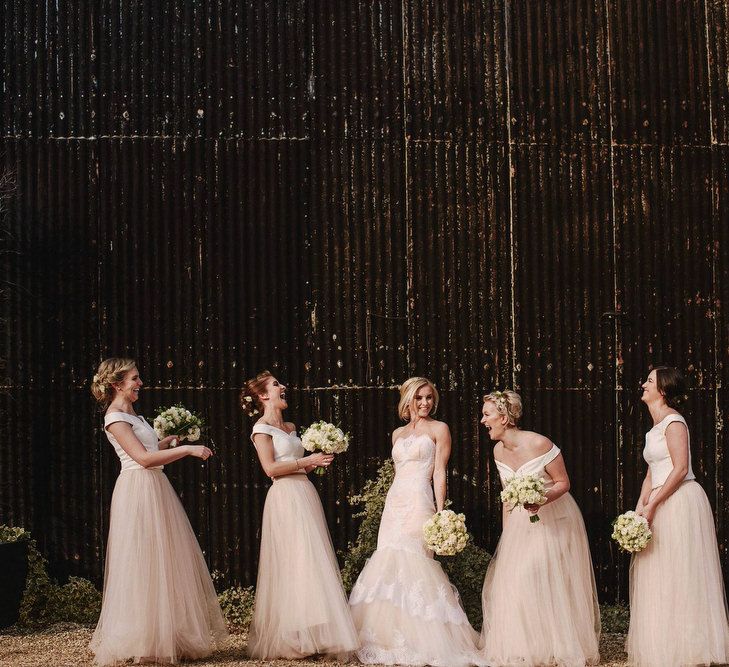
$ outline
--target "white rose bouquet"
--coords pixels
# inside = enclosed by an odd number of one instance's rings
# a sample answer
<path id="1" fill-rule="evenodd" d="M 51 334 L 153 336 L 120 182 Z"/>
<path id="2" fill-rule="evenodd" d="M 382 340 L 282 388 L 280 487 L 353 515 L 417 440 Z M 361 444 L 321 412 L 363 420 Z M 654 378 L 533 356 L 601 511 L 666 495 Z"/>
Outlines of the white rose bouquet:
<path id="1" fill-rule="evenodd" d="M 349 435 L 345 433 L 338 427 L 333 424 L 325 422 L 320 420 L 305 429 L 301 436 L 302 445 L 308 452 L 321 452 L 327 454 L 338 454 L 347 451 L 349 444 Z M 313 471 L 320 476 L 326 472 L 325 467 L 319 466 Z"/>
<path id="2" fill-rule="evenodd" d="M 528 475 L 516 475 L 510 478 L 506 483 L 500 495 L 502 502 L 508 505 L 511 505 L 510 512 L 517 507 L 527 505 L 541 505 L 545 504 L 547 500 L 545 486 L 543 479 L 537 475 L 530 474 Z M 530 515 L 530 522 L 535 523 L 541 520 L 537 514 Z"/>
<path id="3" fill-rule="evenodd" d="M 176 405 L 168 408 L 159 408 L 158 413 L 154 420 L 153 425 L 155 431 L 159 439 L 174 435 L 181 441 L 187 440 L 193 442 L 199 440 L 204 423 L 204 420 L 181 405 Z M 176 446 L 177 442 L 174 439 L 170 445 L 172 447 Z"/>
<path id="4" fill-rule="evenodd" d="M 423 526 L 423 534 L 427 547 L 439 555 L 453 556 L 462 551 L 467 545 L 469 538 L 466 527 L 464 513 L 457 514 L 451 510 L 445 509 L 433 515 Z"/>
<path id="5" fill-rule="evenodd" d="M 652 532 L 646 518 L 631 510 L 620 515 L 612 522 L 613 528 L 612 539 L 616 541 L 621 549 L 627 552 L 634 553 L 644 550 L 652 538 Z"/>

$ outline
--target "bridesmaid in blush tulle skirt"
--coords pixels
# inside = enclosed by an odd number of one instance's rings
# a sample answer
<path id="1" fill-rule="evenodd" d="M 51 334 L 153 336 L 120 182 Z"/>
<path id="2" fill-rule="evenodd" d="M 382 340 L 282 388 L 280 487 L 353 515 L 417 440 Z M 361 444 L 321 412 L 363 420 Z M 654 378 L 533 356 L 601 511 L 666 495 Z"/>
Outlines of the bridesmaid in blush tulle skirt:
<path id="1" fill-rule="evenodd" d="M 519 429 L 517 424 L 522 412 L 522 403 L 518 393 L 508 390 L 489 394 L 484 397 L 482 421 L 495 444 L 493 456 L 503 485 L 514 475 L 536 474 L 544 480 L 547 491 L 547 504 L 515 508 L 510 514 L 504 506 L 502 534 L 486 575 L 483 590 L 482 656 L 489 665 L 581 667 L 599 663 L 600 617 L 590 553 L 583 518 L 577 505 L 569 492 L 570 484 L 561 452 L 549 439 L 536 433 Z M 538 512 L 539 522 L 532 523 L 529 516 Z"/>
<path id="2" fill-rule="evenodd" d="M 221 643 L 227 636 L 227 630 L 204 558 L 181 503 L 163 471 L 165 465 L 187 456 L 195 456 L 205 461 L 213 453 L 203 445 L 173 445 L 173 436 L 158 441 L 155 431 L 133 408 L 142 384 L 134 360 L 111 358 L 101 363 L 92 383 L 92 391 L 99 404 L 107 406 L 104 421 L 105 433 L 120 459 L 121 470 L 113 491 L 101 613 L 90 644 L 98 665 L 109 665 L 132 658 L 138 661 L 174 663 L 183 658 L 200 658 L 210 654 L 216 642 Z"/>
<path id="3" fill-rule="evenodd" d="M 646 548 L 633 556 L 630 574 L 630 625 L 626 646 L 630 662 L 639 667 L 664 667 L 729 663 L 729 626 L 724 588 L 712 510 L 705 492 L 695 480 L 691 464 L 690 439 L 687 424 L 676 408 L 684 394 L 684 380 L 675 368 L 660 366 L 653 369 L 642 386 L 642 401 L 647 405 L 654 425 L 647 434 L 643 455 L 649 466 L 635 510 L 649 521 L 654 536 Z"/>
<path id="4" fill-rule="evenodd" d="M 252 658 L 264 660 L 279 658 L 296 659 L 315 654 L 327 654 L 345 657 L 360 646 L 344 593 L 338 565 L 319 496 L 306 474 L 318 466 L 329 467 L 334 457 L 320 453 L 304 456 L 304 449 L 293 424 L 283 421 L 283 411 L 287 406 L 284 386 L 266 370 L 246 383 L 241 395 L 242 408 L 250 417 L 260 417 L 253 427 L 251 436 L 264 472 L 274 480 L 266 498 L 262 520 L 260 553 L 254 612 L 248 639 L 248 652 Z"/>

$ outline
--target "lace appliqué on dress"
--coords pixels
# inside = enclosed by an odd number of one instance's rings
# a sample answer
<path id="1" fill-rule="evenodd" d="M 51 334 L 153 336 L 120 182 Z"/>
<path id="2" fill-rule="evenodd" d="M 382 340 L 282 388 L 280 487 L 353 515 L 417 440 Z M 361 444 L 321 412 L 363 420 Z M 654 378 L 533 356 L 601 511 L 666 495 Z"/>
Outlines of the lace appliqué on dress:
<path id="1" fill-rule="evenodd" d="M 407 577 L 397 577 L 401 581 L 379 582 L 375 587 L 367 587 L 358 581 L 351 594 L 350 601 L 351 606 L 363 603 L 368 605 L 376 600 L 386 600 L 404 611 L 411 616 L 421 618 L 427 621 L 437 621 L 454 625 L 469 624 L 466 614 L 458 602 L 458 593 L 452 585 L 440 584 L 437 589 L 437 596 L 428 603 L 424 594 L 425 582 L 420 579 L 409 584 L 399 583 L 407 581 Z M 456 604 L 451 604 L 452 599 Z"/>

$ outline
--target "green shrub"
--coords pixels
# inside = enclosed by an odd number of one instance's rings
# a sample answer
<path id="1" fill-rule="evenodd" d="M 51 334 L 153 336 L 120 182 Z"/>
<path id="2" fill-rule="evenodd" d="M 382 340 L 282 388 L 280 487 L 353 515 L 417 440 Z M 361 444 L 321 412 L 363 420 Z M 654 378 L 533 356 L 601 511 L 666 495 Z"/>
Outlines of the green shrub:
<path id="1" fill-rule="evenodd" d="M 254 587 L 249 587 L 243 588 L 239 586 L 235 586 L 222 591 L 218 596 L 218 600 L 225 619 L 230 629 L 234 631 L 246 631 L 250 625 L 252 619 L 254 602 Z"/>
<path id="2" fill-rule="evenodd" d="M 387 493 L 392 483 L 395 474 L 393 461 L 388 458 L 379 469 L 375 478 L 366 482 L 361 494 L 350 496 L 348 500 L 351 505 L 363 508 L 353 516 L 362 518 L 356 541 L 350 544 L 347 552 L 343 554 L 344 562 L 342 577 L 347 594 L 351 591 L 366 561 L 376 549 L 378 531 Z M 481 592 L 487 565 L 490 559 L 490 555 L 470 540 L 466 548 L 459 554 L 453 557 L 438 557 L 453 584 L 459 591 L 464 608 L 471 623 L 476 627 L 480 627 L 482 618 L 481 601 Z"/>
<path id="3" fill-rule="evenodd" d="M 627 633 L 629 624 L 629 607 L 623 604 L 618 604 L 614 605 L 601 605 L 600 614 L 601 612 L 602 631 L 606 633 L 616 633 L 623 634 Z"/>
<path id="4" fill-rule="evenodd" d="M 87 625 L 93 624 L 97 622 L 101 609 L 102 595 L 90 581 L 86 579 L 72 576 L 64 586 L 53 586 L 52 593 L 49 599 L 49 614 L 53 622 L 70 622 Z"/>
<path id="5" fill-rule="evenodd" d="M 365 484 L 361 494 L 351 496 L 347 499 L 352 506 L 363 506 L 359 512 L 353 514 L 353 518 L 362 518 L 357 537 L 354 543 L 348 544 L 348 551 L 343 554 L 344 564 L 342 571 L 342 577 L 346 593 L 350 593 L 366 561 L 376 549 L 379 526 L 387 492 L 393 482 L 395 471 L 392 459 L 387 459 L 377 472 L 377 477 L 373 480 L 368 480 Z"/>
<path id="6" fill-rule="evenodd" d="M 21 604 L 18 626 L 33 629 L 43 628 L 58 622 L 72 622 L 86 624 L 96 623 L 101 605 L 101 593 L 86 579 L 70 577 L 69 582 L 62 586 L 51 580 L 47 572 L 47 561 L 38 550 L 36 542 L 26 530 L 5 525 L 0 525 L 0 541 L 9 541 L 26 540 L 28 544 L 28 571 L 25 590 Z"/>

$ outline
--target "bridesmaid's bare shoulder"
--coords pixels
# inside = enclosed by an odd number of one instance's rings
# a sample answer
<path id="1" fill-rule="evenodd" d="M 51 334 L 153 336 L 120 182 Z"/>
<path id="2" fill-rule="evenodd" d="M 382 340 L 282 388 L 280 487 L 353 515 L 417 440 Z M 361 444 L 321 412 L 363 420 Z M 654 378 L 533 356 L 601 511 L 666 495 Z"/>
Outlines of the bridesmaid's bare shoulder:
<path id="1" fill-rule="evenodd" d="M 553 443 L 550 439 L 543 435 L 532 431 L 524 431 L 523 434 L 525 447 L 531 456 L 536 458 L 545 454 L 551 450 L 553 446 Z"/>
<path id="2" fill-rule="evenodd" d="M 288 432 L 292 432 L 296 430 L 296 425 L 292 422 L 284 422 L 285 427 Z"/>

